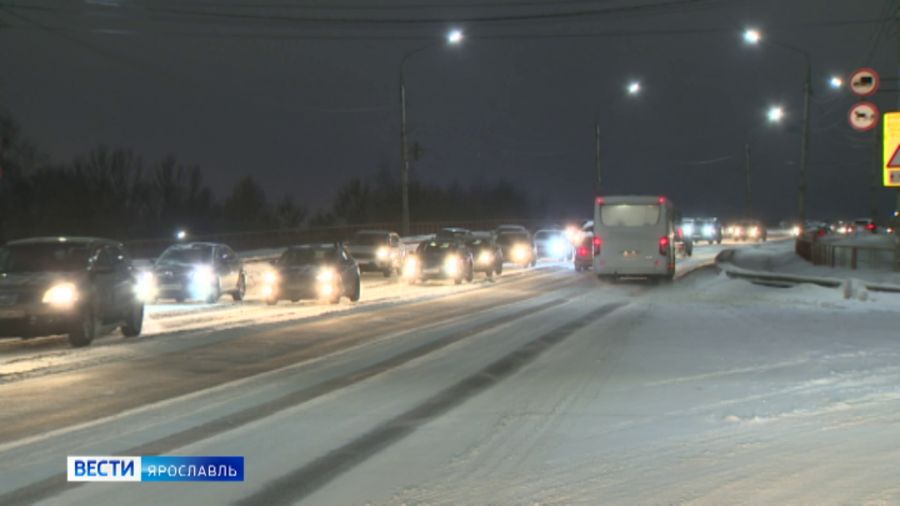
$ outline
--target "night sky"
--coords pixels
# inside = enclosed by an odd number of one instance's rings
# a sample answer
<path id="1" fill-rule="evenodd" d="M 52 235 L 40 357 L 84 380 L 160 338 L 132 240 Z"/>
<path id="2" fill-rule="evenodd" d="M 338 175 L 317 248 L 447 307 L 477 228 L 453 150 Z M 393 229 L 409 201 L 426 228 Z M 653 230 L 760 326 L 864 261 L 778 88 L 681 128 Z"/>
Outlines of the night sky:
<path id="1" fill-rule="evenodd" d="M 171 153 L 184 163 L 200 165 L 218 195 L 222 196 L 241 175 L 254 174 L 273 200 L 287 191 L 313 209 L 328 205 L 339 184 L 354 176 L 368 176 L 384 165 L 399 173 L 398 64 L 405 53 L 433 42 L 435 46 L 412 57 L 406 65 L 410 138 L 424 146 L 424 158 L 414 163 L 413 176 L 424 181 L 469 184 L 503 178 L 514 181 L 558 215 L 589 214 L 593 191 L 595 118 L 600 118 L 606 193 L 667 194 L 688 214 L 738 215 L 743 207 L 745 142 L 751 144 L 755 203 L 762 217 L 772 221 L 795 216 L 804 66 L 801 56 L 772 46 L 748 47 L 740 37 L 744 27 L 757 27 L 766 37 L 806 49 L 813 62 L 812 127 L 808 216 L 826 219 L 869 215 L 870 191 L 879 154 L 874 133 L 854 133 L 847 124 L 847 110 L 855 99 L 847 89 L 832 91 L 827 78 L 868 64 L 890 79 L 882 87 L 898 89 L 897 0 L 559 0 L 460 0 L 258 0 L 42 0 L 13 2 L 0 0 L 0 107 L 9 110 L 28 134 L 54 161 L 66 160 L 99 144 L 132 148 L 150 161 Z M 442 37 L 451 26 L 465 30 L 466 40 L 458 47 L 444 47 Z M 773 104 L 783 105 L 788 115 L 783 125 L 768 125 L 764 113 Z M 882 110 L 897 110 L 898 93 L 884 92 L 873 99 Z M 893 211 L 894 191 L 877 189 L 879 212 Z M 625 85 L 638 78 L 644 90 L 638 97 L 626 96 Z"/>

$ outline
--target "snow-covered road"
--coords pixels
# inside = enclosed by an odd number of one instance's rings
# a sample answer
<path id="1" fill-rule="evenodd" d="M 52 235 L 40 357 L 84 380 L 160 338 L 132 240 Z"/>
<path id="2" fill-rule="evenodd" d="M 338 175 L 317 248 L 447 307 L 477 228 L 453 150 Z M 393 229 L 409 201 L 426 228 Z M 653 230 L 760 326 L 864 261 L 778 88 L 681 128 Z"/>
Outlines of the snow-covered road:
<path id="1" fill-rule="evenodd" d="M 841 291 L 818 287 L 766 288 L 701 269 L 669 286 L 626 282 L 613 285 L 549 264 L 487 287 L 426 287 L 416 296 L 345 308 L 342 313 L 193 330 L 97 347 L 129 350 L 112 359 L 74 362 L 0 384 L 0 456 L 0 503 L 120 504 L 125 493 L 129 504 L 434 504 L 885 503 L 900 503 L 900 374 L 897 323 L 900 295 L 874 294 L 866 300 L 844 300 Z M 66 454 L 244 455 L 247 480 L 241 484 L 67 484 L 63 473 Z M 695 268 L 709 262 L 719 247 L 701 247 L 680 268 Z M 200 314 L 231 313 L 233 309 L 203 309 Z"/>

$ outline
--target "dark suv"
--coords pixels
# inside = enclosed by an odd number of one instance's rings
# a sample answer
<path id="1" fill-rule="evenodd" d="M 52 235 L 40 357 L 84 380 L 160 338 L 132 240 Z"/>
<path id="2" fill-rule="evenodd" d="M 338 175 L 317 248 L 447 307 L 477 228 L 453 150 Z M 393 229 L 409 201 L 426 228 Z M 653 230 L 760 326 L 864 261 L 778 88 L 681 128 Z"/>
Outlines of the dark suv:
<path id="1" fill-rule="evenodd" d="M 0 337 L 19 337 L 24 338 L 67 333 L 70 344 L 75 347 L 88 345 L 95 338 L 114 327 L 120 327 L 126 337 L 138 336 L 142 329 L 144 305 L 137 295 L 135 274 L 131 262 L 120 243 L 105 239 L 82 237 L 52 237 L 13 241 L 0 248 Z"/>

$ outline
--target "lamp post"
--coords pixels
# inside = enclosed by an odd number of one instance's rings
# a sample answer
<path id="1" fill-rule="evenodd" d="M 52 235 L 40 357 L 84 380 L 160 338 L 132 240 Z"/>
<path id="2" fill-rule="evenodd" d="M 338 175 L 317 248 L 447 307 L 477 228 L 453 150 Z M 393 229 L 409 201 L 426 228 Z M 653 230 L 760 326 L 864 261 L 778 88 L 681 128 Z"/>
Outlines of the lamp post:
<path id="1" fill-rule="evenodd" d="M 401 230 L 402 235 L 408 235 L 410 231 L 409 185 L 409 152 L 407 130 L 407 109 L 406 104 L 405 65 L 411 57 L 426 50 L 441 45 L 437 41 L 408 52 L 402 58 L 399 65 L 400 116 L 401 122 L 400 130 L 401 152 Z M 446 45 L 459 45 L 463 40 L 464 36 L 462 30 L 454 29 L 446 33 Z"/>
<path id="2" fill-rule="evenodd" d="M 810 118 L 809 113 L 809 103 L 812 92 L 811 85 L 811 61 L 808 53 L 802 49 L 794 46 L 776 41 L 763 39 L 761 32 L 754 29 L 747 29 L 743 35 L 744 41 L 750 45 L 759 45 L 763 43 L 801 55 L 805 64 L 805 76 L 803 90 L 803 124 L 801 138 L 800 167 L 800 178 L 798 190 L 798 216 L 801 223 L 806 222 L 806 191 L 807 183 L 806 178 L 808 159 Z"/>
<path id="3" fill-rule="evenodd" d="M 595 187 L 595 194 L 599 194 L 601 189 L 602 181 L 602 174 L 600 157 L 601 155 L 601 145 L 600 128 L 599 115 L 595 119 L 595 126 L 594 130 L 595 136 L 595 168 L 596 174 Z M 626 86 L 626 93 L 630 96 L 637 96 L 641 93 L 642 89 L 640 81 L 630 81 Z"/>

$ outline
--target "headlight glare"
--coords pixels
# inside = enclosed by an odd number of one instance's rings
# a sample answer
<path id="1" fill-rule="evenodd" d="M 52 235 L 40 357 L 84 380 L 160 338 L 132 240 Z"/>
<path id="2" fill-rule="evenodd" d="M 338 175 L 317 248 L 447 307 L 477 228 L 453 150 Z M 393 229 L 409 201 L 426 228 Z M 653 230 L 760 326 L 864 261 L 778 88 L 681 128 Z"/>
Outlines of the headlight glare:
<path id="1" fill-rule="evenodd" d="M 212 267 L 206 265 L 202 265 L 194 268 L 192 275 L 192 279 L 195 284 L 204 285 L 212 284 L 214 277 L 214 273 Z"/>
<path id="2" fill-rule="evenodd" d="M 376 258 L 380 260 L 384 260 L 388 258 L 390 256 L 390 252 L 389 248 L 385 247 L 381 247 L 376 250 Z"/>
<path id="3" fill-rule="evenodd" d="M 333 268 L 324 267 L 319 270 L 316 276 L 316 280 L 320 282 L 330 282 L 334 280 L 336 274 Z"/>
<path id="4" fill-rule="evenodd" d="M 51 287 L 50 289 L 46 291 L 42 299 L 42 303 L 50 304 L 56 306 L 72 306 L 78 299 L 78 291 L 74 284 L 70 283 L 61 283 Z"/>

